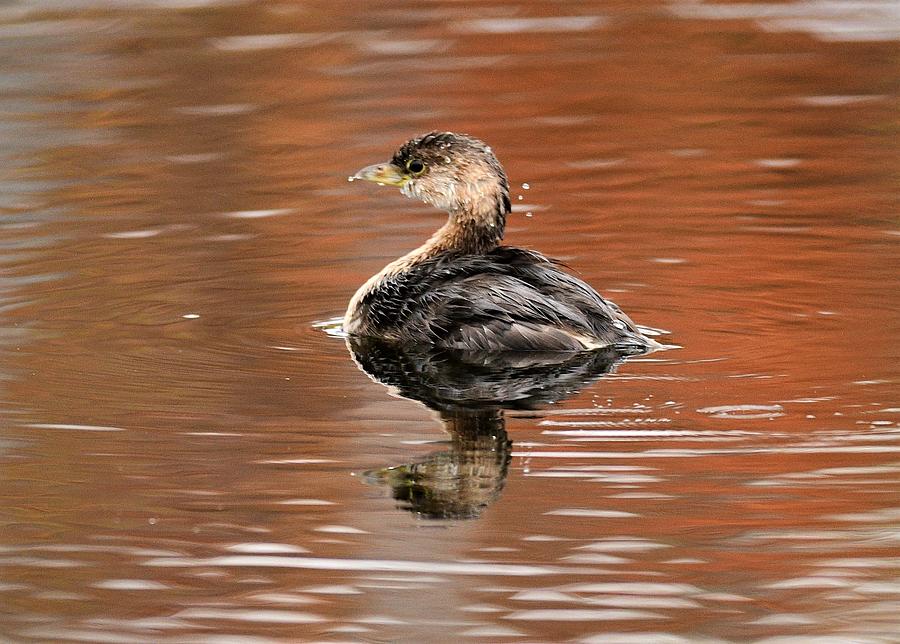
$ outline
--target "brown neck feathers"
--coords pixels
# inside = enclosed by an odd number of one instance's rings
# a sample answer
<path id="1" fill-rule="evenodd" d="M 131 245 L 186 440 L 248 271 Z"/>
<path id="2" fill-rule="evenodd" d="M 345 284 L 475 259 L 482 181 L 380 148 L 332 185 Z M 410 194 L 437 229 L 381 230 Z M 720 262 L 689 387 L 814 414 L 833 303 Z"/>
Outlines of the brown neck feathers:
<path id="1" fill-rule="evenodd" d="M 495 199 L 486 200 L 480 207 L 452 211 L 446 224 L 434 234 L 426 245 L 431 251 L 455 251 L 467 254 L 482 254 L 488 252 L 498 246 L 503 237 L 505 226 L 506 216 L 510 210 L 510 201 L 505 191 L 500 191 Z"/>

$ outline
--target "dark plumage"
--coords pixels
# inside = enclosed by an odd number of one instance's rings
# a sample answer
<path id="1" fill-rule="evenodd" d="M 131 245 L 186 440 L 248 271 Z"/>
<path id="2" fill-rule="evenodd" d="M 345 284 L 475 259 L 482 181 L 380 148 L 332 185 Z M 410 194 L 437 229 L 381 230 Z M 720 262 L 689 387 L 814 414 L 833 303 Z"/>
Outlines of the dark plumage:
<path id="1" fill-rule="evenodd" d="M 510 208 L 508 178 L 490 148 L 480 141 L 465 135 L 433 132 L 405 143 L 389 162 L 366 167 L 350 178 L 397 186 L 405 194 L 448 211 L 449 219 L 424 245 L 388 265 L 359 289 L 350 302 L 344 321 L 344 331 L 353 336 L 375 337 L 407 344 L 424 344 L 476 350 L 577 351 L 616 346 L 647 350 L 658 345 L 644 335 L 622 311 L 581 280 L 567 273 L 556 263 L 533 251 L 499 245 Z"/>

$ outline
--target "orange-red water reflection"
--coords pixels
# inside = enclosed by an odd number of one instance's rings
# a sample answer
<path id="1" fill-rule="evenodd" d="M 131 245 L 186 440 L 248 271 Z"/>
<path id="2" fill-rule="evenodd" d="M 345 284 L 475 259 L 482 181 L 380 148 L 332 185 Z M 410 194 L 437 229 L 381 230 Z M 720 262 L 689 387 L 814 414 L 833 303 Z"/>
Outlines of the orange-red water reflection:
<path id="1" fill-rule="evenodd" d="M 0 437 L 0 638 L 12 641 L 755 641 L 778 636 L 888 642 L 899 630 L 898 335 L 896 184 L 896 39 L 888 3 L 704 4 L 691 3 L 407 2 L 333 3 L 87 0 L 50 6 L 24 2 L 0 9 L 0 201 L 4 431 Z M 469 132 L 491 143 L 516 188 L 507 241 L 563 259 L 642 323 L 667 329 L 681 349 L 634 360 L 542 411 L 507 413 L 504 429 L 513 443 L 499 494 L 469 521 L 418 519 L 362 473 L 418 462 L 447 449 L 441 423 L 419 404 L 395 397 L 356 368 L 343 343 L 312 325 L 335 316 L 363 279 L 425 238 L 442 217 L 387 190 L 345 182 L 347 173 L 388 156 L 407 137 L 438 127 Z"/>

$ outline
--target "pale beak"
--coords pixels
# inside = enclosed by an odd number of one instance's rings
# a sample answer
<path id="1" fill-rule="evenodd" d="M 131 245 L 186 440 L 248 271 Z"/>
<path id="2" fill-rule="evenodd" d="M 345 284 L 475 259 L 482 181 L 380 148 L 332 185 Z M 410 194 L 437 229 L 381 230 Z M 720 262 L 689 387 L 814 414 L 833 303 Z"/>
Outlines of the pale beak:
<path id="1" fill-rule="evenodd" d="M 403 187 L 409 179 L 400 168 L 388 162 L 368 166 L 361 169 L 347 179 L 350 181 L 359 180 L 364 180 L 374 182 L 380 185 L 386 185 L 399 187 Z"/>

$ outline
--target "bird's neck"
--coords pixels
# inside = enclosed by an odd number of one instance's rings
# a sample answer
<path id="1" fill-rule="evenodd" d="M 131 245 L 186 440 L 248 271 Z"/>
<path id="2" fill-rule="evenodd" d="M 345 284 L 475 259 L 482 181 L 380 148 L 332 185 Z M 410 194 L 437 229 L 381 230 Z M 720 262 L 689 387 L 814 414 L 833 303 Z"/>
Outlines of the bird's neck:
<path id="1" fill-rule="evenodd" d="M 487 223 L 471 218 L 451 215 L 446 224 L 439 229 L 419 250 L 426 256 L 431 256 L 445 252 L 452 252 L 464 254 L 485 254 L 498 246 L 503 236 L 503 221 L 498 221 Z"/>
<path id="2" fill-rule="evenodd" d="M 453 252 L 465 254 L 484 254 L 496 248 L 503 238 L 507 210 L 502 199 L 496 202 L 478 207 L 466 207 L 451 211 L 447 221 L 425 244 L 414 252 L 426 257 L 445 252 Z"/>

